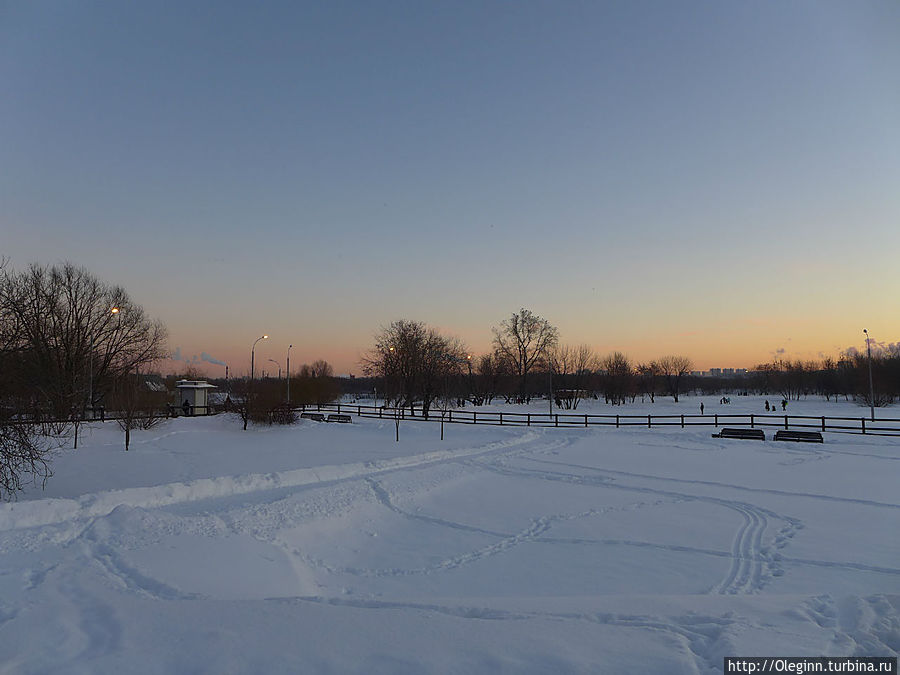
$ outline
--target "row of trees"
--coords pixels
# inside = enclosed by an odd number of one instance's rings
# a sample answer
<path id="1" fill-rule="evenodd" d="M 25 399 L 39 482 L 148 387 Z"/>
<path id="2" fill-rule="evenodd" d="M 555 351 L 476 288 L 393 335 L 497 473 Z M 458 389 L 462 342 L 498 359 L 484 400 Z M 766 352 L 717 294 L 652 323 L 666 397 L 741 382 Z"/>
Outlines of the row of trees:
<path id="1" fill-rule="evenodd" d="M 636 367 L 621 352 L 599 358 L 589 345 L 560 345 L 558 329 L 543 318 L 524 308 L 495 326 L 492 352 L 475 358 L 458 338 L 443 335 L 421 322 L 398 320 L 375 335 L 375 344 L 362 362 L 365 373 L 381 383 L 384 399 L 399 407 L 421 406 L 426 417 L 436 404 L 443 408 L 466 399 L 476 405 L 489 403 L 499 395 L 508 402 L 527 403 L 537 394 L 551 394 L 559 407 L 576 410 L 580 400 L 599 391 L 604 391 L 608 403 L 617 404 L 636 394 L 635 382 L 653 397 L 662 390 L 678 400 L 685 377 L 693 367 L 689 358 L 671 355 Z M 642 376 L 635 381 L 636 372 Z"/>
<path id="2" fill-rule="evenodd" d="M 827 358 L 820 361 L 779 360 L 758 366 L 749 373 L 723 377 L 692 376 L 693 362 L 685 356 L 671 355 L 645 362 L 634 363 L 621 351 L 599 357 L 589 345 L 561 345 L 557 328 L 528 309 L 521 309 L 495 327 L 492 352 L 478 356 L 471 355 L 457 338 L 446 336 L 420 322 L 398 320 L 376 334 L 374 346 L 363 361 L 364 372 L 380 384 L 386 401 L 402 407 L 421 406 L 426 414 L 437 404 L 447 405 L 467 400 L 476 405 L 492 402 L 498 396 L 511 403 L 528 403 L 533 397 L 551 394 L 557 407 L 574 410 L 585 396 L 603 396 L 607 403 L 615 406 L 640 397 L 654 401 L 657 395 L 669 395 L 677 402 L 684 391 L 718 394 L 736 392 L 775 394 L 789 400 L 816 393 L 830 400 L 841 396 L 870 404 L 868 372 L 871 364 L 875 406 L 886 405 L 900 397 L 900 344 L 877 349 L 869 360 L 865 353 L 850 350 L 838 360 Z"/>
<path id="3" fill-rule="evenodd" d="M 757 365 L 749 379 L 749 387 L 761 393 L 776 393 L 788 400 L 796 400 L 809 395 L 820 395 L 829 400 L 848 399 L 852 397 L 861 403 L 878 407 L 890 404 L 900 397 L 900 346 L 894 344 L 888 348 L 875 350 L 870 361 L 865 353 L 850 350 L 837 359 L 827 357 L 820 361 L 807 361 L 778 359 L 771 363 Z M 870 393 L 869 378 L 870 366 L 872 377 L 872 390 Z"/>

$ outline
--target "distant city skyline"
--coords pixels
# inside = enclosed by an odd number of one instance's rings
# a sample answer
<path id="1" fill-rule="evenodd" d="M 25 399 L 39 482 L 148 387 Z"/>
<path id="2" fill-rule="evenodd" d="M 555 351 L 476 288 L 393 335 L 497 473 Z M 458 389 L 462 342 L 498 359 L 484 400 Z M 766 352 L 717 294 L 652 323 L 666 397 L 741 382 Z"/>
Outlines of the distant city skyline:
<path id="1" fill-rule="evenodd" d="M 172 359 L 160 365 L 168 372 L 194 359 L 209 377 L 249 372 L 250 344 L 265 332 L 272 337 L 257 346 L 257 364 L 283 360 L 290 343 L 292 366 L 324 358 L 340 373 L 361 374 L 359 359 L 380 327 L 400 318 L 420 320 L 461 338 L 477 355 L 490 350 L 491 328 L 523 306 L 558 325 L 562 343 L 589 343 L 600 355 L 620 350 L 637 362 L 675 353 L 691 357 L 697 370 L 752 367 L 776 357 L 815 359 L 865 347 L 863 327 L 880 343 L 900 341 L 898 254 L 900 243 L 900 3 L 889 1 L 710 2 L 401 2 L 386 3 L 88 2 L 1 3 L 0 12 L 0 254 L 16 269 L 68 260 L 127 290 L 134 300 L 169 327 Z"/>

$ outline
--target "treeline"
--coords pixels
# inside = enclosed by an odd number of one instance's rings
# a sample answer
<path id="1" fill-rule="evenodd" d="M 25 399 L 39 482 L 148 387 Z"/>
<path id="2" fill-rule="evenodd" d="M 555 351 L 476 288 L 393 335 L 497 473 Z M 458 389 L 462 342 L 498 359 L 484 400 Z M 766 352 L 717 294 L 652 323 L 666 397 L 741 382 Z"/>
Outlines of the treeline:
<path id="1" fill-rule="evenodd" d="M 426 417 L 434 407 L 445 409 L 466 404 L 483 405 L 501 399 L 508 403 L 530 403 L 535 397 L 548 398 L 560 408 L 574 410 L 584 398 L 602 395 L 608 404 L 621 404 L 642 394 L 653 398 L 659 393 L 671 395 L 677 403 L 693 364 L 689 358 L 671 355 L 646 363 L 634 364 L 620 352 L 601 357 L 589 346 L 560 344 L 558 329 L 543 318 L 523 308 L 493 328 L 493 351 L 480 355 L 471 354 L 458 338 L 444 335 L 421 322 L 398 320 L 376 334 L 374 345 L 361 363 L 369 383 L 389 405 L 401 407 L 421 407 Z M 360 394 L 360 381 L 347 385 Z"/>
<path id="2" fill-rule="evenodd" d="M 679 378 L 676 371 L 671 371 L 668 379 L 658 362 L 634 363 L 624 354 L 616 352 L 598 360 L 596 369 L 571 370 L 565 373 L 563 367 L 549 372 L 545 366 L 533 372 L 523 400 L 519 377 L 491 354 L 474 357 L 471 375 L 466 368 L 454 374 L 447 385 L 454 399 L 475 405 L 490 404 L 495 400 L 514 403 L 546 398 L 553 387 L 555 405 L 562 409 L 574 409 L 583 398 L 604 400 L 610 406 L 638 400 L 654 402 L 657 396 L 674 396 L 674 390 L 709 396 L 742 394 L 771 395 L 790 400 L 797 400 L 809 396 L 820 396 L 827 401 L 847 400 L 866 406 L 870 404 L 868 362 L 865 355 L 850 353 L 837 360 L 809 361 L 793 361 L 781 360 L 757 366 L 749 372 L 716 376 L 700 376 L 686 373 Z M 900 400 L 900 354 L 872 354 L 874 407 L 882 407 Z M 397 385 L 385 387 L 382 375 L 341 381 L 343 393 L 361 397 L 371 396 L 374 389 L 387 395 L 389 402 L 398 403 Z M 414 394 L 417 407 L 421 405 L 421 398 Z"/>
<path id="3" fill-rule="evenodd" d="M 809 395 L 821 395 L 827 400 L 852 399 L 862 404 L 879 407 L 891 404 L 900 397 L 900 345 L 892 345 L 888 348 L 875 350 L 870 360 L 866 354 L 851 349 L 838 359 L 826 358 L 820 361 L 777 360 L 770 364 L 760 364 L 754 369 L 749 378 L 750 388 L 761 393 L 776 393 L 788 400 L 796 400 Z M 870 367 L 871 371 L 871 393 L 870 388 Z"/>
<path id="4" fill-rule="evenodd" d="M 621 352 L 600 356 L 588 345 L 561 345 L 557 328 L 525 308 L 495 326 L 492 349 L 488 354 L 472 355 L 458 338 L 447 336 L 421 322 L 398 320 L 376 333 L 374 344 L 361 363 L 367 378 L 343 382 L 344 392 L 360 396 L 376 392 L 389 406 L 420 407 L 426 415 L 435 407 L 491 404 L 495 399 L 510 403 L 530 403 L 533 398 L 549 398 L 558 408 L 574 410 L 584 398 L 602 399 L 611 406 L 642 399 L 654 402 L 657 396 L 671 396 L 677 403 L 683 391 L 707 395 L 738 394 L 776 394 L 790 401 L 809 395 L 821 395 L 827 400 L 846 399 L 869 405 L 869 360 L 865 354 L 851 350 L 837 360 L 807 361 L 776 360 L 769 364 L 761 364 L 748 373 L 714 377 L 693 375 L 693 362 L 685 356 L 671 355 L 644 362 L 634 362 Z M 875 407 L 890 404 L 900 397 L 900 346 L 894 345 L 873 352 L 871 363 Z"/>

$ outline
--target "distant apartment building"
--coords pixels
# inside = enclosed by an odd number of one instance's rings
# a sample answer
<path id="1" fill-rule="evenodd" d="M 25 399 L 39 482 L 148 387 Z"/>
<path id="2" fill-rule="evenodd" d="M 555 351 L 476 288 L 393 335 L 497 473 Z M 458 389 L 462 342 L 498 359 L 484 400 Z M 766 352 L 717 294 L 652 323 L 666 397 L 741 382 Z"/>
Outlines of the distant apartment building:
<path id="1" fill-rule="evenodd" d="M 690 375 L 702 377 L 718 377 L 740 375 L 746 375 L 749 371 L 745 368 L 710 368 L 709 370 L 703 371 L 692 371 Z"/>

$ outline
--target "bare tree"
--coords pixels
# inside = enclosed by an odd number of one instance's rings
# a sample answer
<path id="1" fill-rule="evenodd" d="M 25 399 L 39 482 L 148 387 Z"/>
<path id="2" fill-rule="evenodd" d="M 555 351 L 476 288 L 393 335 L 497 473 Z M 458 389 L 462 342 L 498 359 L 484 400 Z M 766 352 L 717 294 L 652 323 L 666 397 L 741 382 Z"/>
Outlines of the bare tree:
<path id="1" fill-rule="evenodd" d="M 499 395 L 504 387 L 504 382 L 509 379 L 512 373 L 512 367 L 509 361 L 498 354 L 488 354 L 480 357 L 478 364 L 477 378 L 479 389 L 482 394 L 483 402 L 492 403 L 494 397 Z"/>
<path id="2" fill-rule="evenodd" d="M 333 367 L 326 360 L 318 359 L 311 364 L 303 364 L 298 371 L 296 376 L 291 379 L 292 399 L 293 403 L 315 404 L 322 405 L 333 401 L 340 396 L 340 388 L 334 377 Z"/>
<path id="3" fill-rule="evenodd" d="M 150 320 L 121 287 L 110 286 L 98 280 L 83 268 L 67 264 L 51 267 L 33 265 L 20 273 L 0 264 L 0 376 L 0 490 L 7 499 L 29 478 L 44 481 L 50 474 L 49 455 L 68 428 L 74 428 L 77 448 L 77 431 L 85 406 L 92 406 L 109 392 L 117 377 L 164 355 L 165 329 L 161 324 Z M 39 424 L 24 425 L 20 422 L 26 414 Z"/>
<path id="4" fill-rule="evenodd" d="M 495 353 L 512 364 L 519 379 L 520 400 L 524 401 L 528 398 L 527 383 L 527 375 L 535 368 L 544 366 L 549 353 L 558 344 L 558 329 L 541 317 L 534 314 L 528 309 L 523 308 L 517 313 L 513 313 L 510 318 L 502 321 L 500 327 L 493 328 Z"/>
<path id="5" fill-rule="evenodd" d="M 31 481 L 44 485 L 52 473 L 49 462 L 52 441 L 47 433 L 42 434 L 40 425 L 41 413 L 36 403 L 30 410 L 31 421 L 23 420 L 30 401 L 20 378 L 22 365 L 19 348 L 18 325 L 13 314 L 8 311 L 5 304 L 0 305 L 0 393 L 0 497 L 7 500 L 23 489 L 26 482 Z M 5 265 L 5 261 L 0 261 L 0 273 Z M 0 303 L 5 299 L 0 295 Z"/>
<path id="6" fill-rule="evenodd" d="M 557 378 L 557 386 L 554 392 L 558 406 L 567 409 L 577 409 L 578 404 L 587 394 L 588 383 L 593 371 L 597 368 L 598 360 L 592 349 L 589 345 L 583 344 L 576 346 L 562 345 L 552 349 L 548 360 L 554 376 Z"/>
<path id="7" fill-rule="evenodd" d="M 662 358 L 655 362 L 658 371 L 664 377 L 668 393 L 673 396 L 675 402 L 679 402 L 679 396 L 680 386 L 682 379 L 685 375 L 690 373 L 693 368 L 693 364 L 690 358 L 682 356 L 677 356 L 671 355 Z"/>
<path id="8" fill-rule="evenodd" d="M 655 402 L 655 395 L 657 390 L 659 373 L 659 365 L 655 362 L 651 362 L 647 364 L 642 363 L 636 366 L 638 388 L 643 400 L 644 395 L 649 396 L 651 403 Z"/>
<path id="9" fill-rule="evenodd" d="M 312 378 L 327 377 L 333 377 L 334 375 L 333 367 L 326 361 L 322 359 L 318 359 L 311 364 L 303 364 L 300 369 L 299 374 L 300 377 L 308 377 Z"/>
<path id="10" fill-rule="evenodd" d="M 39 432 L 39 427 L 33 424 L 21 423 L 7 419 L 0 419 L 0 497 L 7 501 L 24 488 L 27 482 L 39 483 L 43 486 L 52 473 L 49 461 L 54 439 Z"/>
<path id="11" fill-rule="evenodd" d="M 632 365 L 626 355 L 620 352 L 615 352 L 601 359 L 600 367 L 603 372 L 604 392 L 607 403 L 614 405 L 624 404 L 627 396 L 634 390 L 634 373 Z"/>
<path id="12" fill-rule="evenodd" d="M 83 268 L 67 263 L 48 268 L 34 264 L 21 274 L 3 270 L 0 276 L 0 303 L 4 310 L 3 322 L 15 326 L 15 339 L 10 347 L 17 352 L 30 387 L 55 418 L 80 417 L 80 411 L 86 406 L 92 407 L 117 377 L 151 363 L 164 355 L 166 331 L 161 323 L 149 319 L 140 306 L 133 302 L 123 288 L 104 284 Z"/>
<path id="13" fill-rule="evenodd" d="M 421 322 L 398 320 L 380 331 L 375 337 L 375 345 L 362 360 L 362 367 L 368 375 L 383 377 L 386 399 L 395 403 L 396 407 L 409 407 L 413 413 L 415 403 L 420 401 L 425 418 L 438 393 L 438 389 L 441 379 L 451 373 L 460 373 L 465 359 L 465 349 L 458 339 L 441 335 L 434 329 Z"/>
<path id="14" fill-rule="evenodd" d="M 154 427 L 162 418 L 156 408 L 156 403 L 151 394 L 147 389 L 144 378 L 138 373 L 126 373 L 118 378 L 114 385 L 113 393 L 110 399 L 110 407 L 115 414 L 117 423 L 124 433 L 125 451 L 130 449 L 131 430 L 141 429 L 145 430 Z"/>

